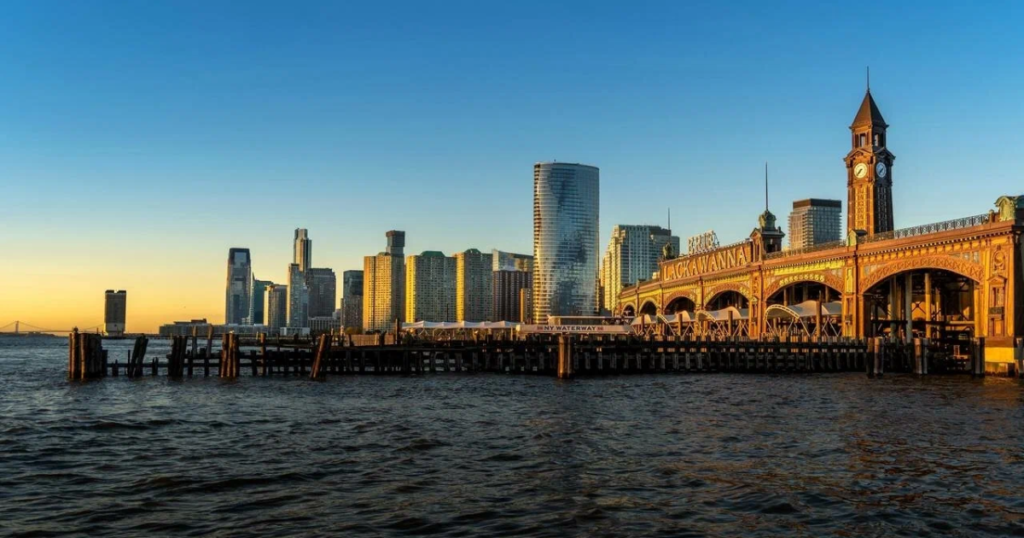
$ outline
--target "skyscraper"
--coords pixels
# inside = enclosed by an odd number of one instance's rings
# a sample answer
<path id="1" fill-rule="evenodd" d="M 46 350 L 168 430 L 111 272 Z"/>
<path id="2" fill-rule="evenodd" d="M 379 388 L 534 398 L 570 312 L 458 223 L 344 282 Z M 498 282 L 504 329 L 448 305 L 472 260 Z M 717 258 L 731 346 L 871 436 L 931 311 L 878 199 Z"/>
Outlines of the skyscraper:
<path id="1" fill-rule="evenodd" d="M 456 259 L 435 251 L 426 251 L 419 255 L 411 255 L 406 258 L 405 299 L 406 303 L 405 318 L 406 322 L 425 321 L 438 322 L 455 320 L 456 306 Z"/>
<path id="2" fill-rule="evenodd" d="M 534 259 L 533 296 L 534 322 L 545 323 L 548 315 L 594 315 L 598 309 L 597 288 L 599 257 L 599 168 L 587 165 L 552 162 L 534 164 Z"/>
<path id="3" fill-rule="evenodd" d="M 299 264 L 291 263 L 288 269 L 289 278 L 288 289 L 288 303 L 287 326 L 293 328 L 300 328 L 308 326 L 308 321 L 309 291 L 307 286 L 304 272 L 300 270 Z"/>
<path id="4" fill-rule="evenodd" d="M 266 288 L 274 282 L 263 280 L 258 280 L 254 276 L 252 281 L 251 302 L 248 318 L 245 323 L 256 325 L 260 325 L 265 323 L 265 302 Z"/>
<path id="5" fill-rule="evenodd" d="M 404 250 L 405 232 L 392 230 L 386 233 L 388 241 L 387 251 L 371 256 L 364 257 L 363 326 L 367 330 L 388 331 L 396 320 L 404 321 L 405 305 L 404 297 L 405 287 Z"/>
<path id="6" fill-rule="evenodd" d="M 799 249 L 830 242 L 840 241 L 842 237 L 842 223 L 841 204 L 839 200 L 807 199 L 793 202 L 793 209 L 789 216 L 789 248 L 794 249 Z"/>
<path id="7" fill-rule="evenodd" d="M 532 283 L 533 257 L 529 255 L 492 250 L 492 320 L 498 321 L 524 322 L 527 316 L 523 316 L 522 291 L 531 289 Z"/>
<path id="8" fill-rule="evenodd" d="M 281 328 L 287 326 L 288 312 L 288 286 L 277 284 L 269 284 L 266 289 L 266 324 L 270 330 L 270 334 L 279 334 Z"/>
<path id="9" fill-rule="evenodd" d="M 106 290 L 105 297 L 104 332 L 109 336 L 123 336 L 125 331 L 126 323 L 126 291 L 122 290 Z"/>
<path id="10" fill-rule="evenodd" d="M 293 263 L 298 265 L 300 271 L 304 272 L 312 267 L 311 260 L 311 241 L 308 237 L 308 230 L 303 228 L 297 228 L 295 232 L 293 247 Z"/>
<path id="11" fill-rule="evenodd" d="M 522 291 L 531 289 L 532 275 L 529 271 L 515 270 L 492 271 L 492 305 L 493 313 L 491 317 L 492 321 L 524 322 L 522 304 Z"/>
<path id="12" fill-rule="evenodd" d="M 363 271 L 357 270 L 343 271 L 343 282 L 342 291 L 343 295 L 342 304 L 342 323 L 343 327 L 362 327 L 363 291 Z"/>
<path id="13" fill-rule="evenodd" d="M 337 299 L 337 287 L 336 276 L 333 270 L 329 268 L 311 268 L 305 272 L 306 282 L 308 289 L 308 317 L 313 318 L 332 317 Z"/>
<path id="14" fill-rule="evenodd" d="M 490 321 L 493 314 L 492 298 L 493 294 L 492 283 L 493 262 L 491 253 L 485 254 L 476 249 L 469 249 L 455 255 L 456 261 L 456 320 L 473 322 Z"/>
<path id="15" fill-rule="evenodd" d="M 252 276 L 250 252 L 248 248 L 230 248 L 227 269 L 227 276 L 225 318 L 225 324 L 243 324 L 248 316 L 251 305 L 251 284 Z"/>
<path id="16" fill-rule="evenodd" d="M 614 312 L 618 304 L 618 297 L 623 287 L 633 285 L 642 280 L 650 280 L 659 267 L 658 262 L 666 245 L 671 245 L 674 252 L 679 253 L 680 241 L 678 237 L 671 234 L 671 230 L 651 225 L 616 225 L 613 229 L 603 260 L 601 272 L 604 308 Z"/>

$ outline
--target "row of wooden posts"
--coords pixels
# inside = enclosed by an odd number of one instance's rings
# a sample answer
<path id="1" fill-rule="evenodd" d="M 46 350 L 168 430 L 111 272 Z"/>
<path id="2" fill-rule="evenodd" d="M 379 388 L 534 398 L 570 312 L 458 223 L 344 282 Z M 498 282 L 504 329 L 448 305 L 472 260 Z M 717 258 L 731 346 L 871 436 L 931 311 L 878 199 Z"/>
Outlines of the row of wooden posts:
<path id="1" fill-rule="evenodd" d="M 818 339 L 804 338 L 791 341 L 731 339 L 723 341 L 704 338 L 552 335 L 515 340 L 449 341 L 407 341 L 400 345 L 358 347 L 344 346 L 331 335 L 322 335 L 313 343 L 278 340 L 272 344 L 261 334 L 247 353 L 242 353 L 238 334 L 224 334 L 219 355 L 214 357 L 209 339 L 205 348 L 199 347 L 196 335 L 189 336 L 174 336 L 164 364 L 155 356 L 149 364 L 151 375 L 156 375 L 162 367 L 171 378 L 192 377 L 199 368 L 207 377 L 215 367 L 220 378 L 238 378 L 245 369 L 253 376 L 305 375 L 318 380 L 328 375 L 371 373 L 419 374 L 436 371 L 534 373 L 566 378 L 579 375 L 655 372 L 819 372 L 862 371 L 873 377 L 892 371 L 925 374 L 935 371 L 950 371 L 949 366 L 933 356 L 931 343 L 924 339 L 917 340 L 909 353 L 904 345 L 881 339 L 858 340 L 834 338 Z M 148 339 L 139 336 L 126 364 L 108 364 L 98 336 L 72 333 L 69 374 L 73 380 L 104 376 L 108 368 L 115 377 L 122 368 L 128 377 L 143 376 Z M 972 346 L 971 374 L 984 375 L 983 341 Z"/>

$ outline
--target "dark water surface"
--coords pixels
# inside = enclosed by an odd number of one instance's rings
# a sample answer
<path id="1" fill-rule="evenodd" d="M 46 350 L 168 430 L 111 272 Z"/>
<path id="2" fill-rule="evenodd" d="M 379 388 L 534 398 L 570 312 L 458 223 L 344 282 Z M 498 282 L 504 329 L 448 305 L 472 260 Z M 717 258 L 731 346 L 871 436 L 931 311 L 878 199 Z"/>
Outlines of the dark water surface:
<path id="1" fill-rule="evenodd" d="M 82 384 L 65 382 L 66 341 L 2 338 L 0 342 L 0 535 L 177 536 L 274 536 L 297 535 L 382 536 L 936 536 L 1024 535 L 1024 390 L 1016 380 L 994 378 L 889 376 L 879 381 L 854 374 L 771 376 L 727 374 L 622 376 L 561 382 L 546 377 L 440 374 L 423 377 L 334 377 L 320 383 L 297 378 L 188 379 L 184 380 L 111 378 Z M 131 341 L 106 342 L 105 347 L 122 360 Z M 151 341 L 150 352 L 166 353 L 167 342 Z"/>

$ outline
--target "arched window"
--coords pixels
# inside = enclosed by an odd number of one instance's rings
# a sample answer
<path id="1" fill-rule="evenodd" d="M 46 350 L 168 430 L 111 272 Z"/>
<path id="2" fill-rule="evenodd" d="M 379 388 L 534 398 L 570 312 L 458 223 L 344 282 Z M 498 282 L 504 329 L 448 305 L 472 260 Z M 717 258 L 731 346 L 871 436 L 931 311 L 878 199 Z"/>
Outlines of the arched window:
<path id="1" fill-rule="evenodd" d="M 866 142 L 866 134 L 862 133 L 859 136 L 858 143 L 858 147 L 862 147 L 865 146 Z"/>

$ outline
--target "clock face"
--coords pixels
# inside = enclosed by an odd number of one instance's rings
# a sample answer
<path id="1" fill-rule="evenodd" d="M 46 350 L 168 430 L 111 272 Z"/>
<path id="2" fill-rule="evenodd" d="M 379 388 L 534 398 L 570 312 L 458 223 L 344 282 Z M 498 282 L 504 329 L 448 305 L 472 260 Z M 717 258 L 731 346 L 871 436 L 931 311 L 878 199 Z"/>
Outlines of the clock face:
<path id="1" fill-rule="evenodd" d="M 858 163 L 854 168 L 854 175 L 858 178 L 864 178 L 867 174 L 868 168 L 865 163 Z"/>
<path id="2" fill-rule="evenodd" d="M 876 164 L 875 170 L 877 175 L 882 178 L 885 178 L 887 174 L 887 168 L 885 164 L 881 162 Z"/>

